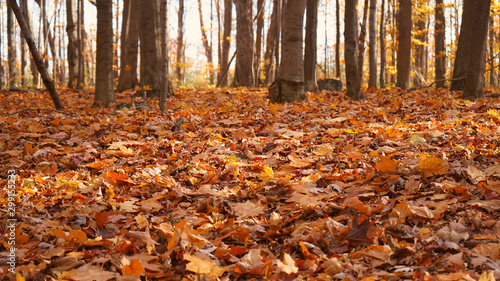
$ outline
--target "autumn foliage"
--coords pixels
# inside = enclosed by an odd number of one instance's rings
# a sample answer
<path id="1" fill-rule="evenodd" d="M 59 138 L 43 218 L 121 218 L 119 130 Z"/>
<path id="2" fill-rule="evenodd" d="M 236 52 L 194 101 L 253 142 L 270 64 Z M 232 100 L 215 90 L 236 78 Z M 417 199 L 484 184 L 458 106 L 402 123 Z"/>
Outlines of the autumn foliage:
<path id="1" fill-rule="evenodd" d="M 16 278 L 2 263 L 3 280 L 140 280 L 324 280 L 493 280 L 500 277 L 500 182 L 499 143 L 500 105 L 497 99 L 487 98 L 471 102 L 459 99 L 460 93 L 427 89 L 410 92 L 393 89 L 366 92 L 366 100 L 352 101 L 339 92 L 308 93 L 308 100 L 289 104 L 269 104 L 264 91 L 244 88 L 238 90 L 216 89 L 181 89 L 169 100 L 167 113 L 131 107 L 118 110 L 110 108 L 91 108 L 92 95 L 64 90 L 60 94 L 69 111 L 25 110 L 52 106 L 44 93 L 2 93 L 3 112 L 0 117 L 1 179 L 6 186 L 7 170 L 17 170 Z M 131 93 L 117 94 L 117 102 L 132 102 Z M 0 242 L 0 250 L 4 253 L 11 247 L 4 236 Z M 6 188 L 1 188 L 1 206 L 7 205 Z M 157 109 L 157 100 L 148 101 Z"/>

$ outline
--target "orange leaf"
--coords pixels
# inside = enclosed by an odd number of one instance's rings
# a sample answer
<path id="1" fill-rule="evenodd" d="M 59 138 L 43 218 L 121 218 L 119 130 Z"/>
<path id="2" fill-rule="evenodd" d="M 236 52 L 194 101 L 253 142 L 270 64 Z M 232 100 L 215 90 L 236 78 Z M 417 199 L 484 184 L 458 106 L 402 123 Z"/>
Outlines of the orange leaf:
<path id="1" fill-rule="evenodd" d="M 130 264 L 126 265 L 123 266 L 122 273 L 124 275 L 129 275 L 139 277 L 144 272 L 144 268 L 142 265 L 140 260 L 138 259 L 132 259 Z"/>
<path id="2" fill-rule="evenodd" d="M 426 157 L 420 160 L 419 165 L 419 171 L 423 173 L 425 177 L 429 177 L 433 175 L 442 175 L 447 173 L 449 171 L 448 170 L 447 166 L 443 163 L 446 162 L 442 159 L 434 157 L 430 156 L 432 157 Z"/>
<path id="3" fill-rule="evenodd" d="M 376 167 L 381 171 L 386 172 L 391 172 L 396 170 L 398 166 L 397 162 L 393 160 L 388 157 L 384 156 L 380 156 L 381 160 L 381 162 L 376 163 Z"/>
<path id="4" fill-rule="evenodd" d="M 67 241 L 70 241 L 76 244 L 82 243 L 86 241 L 87 241 L 87 236 L 83 231 L 79 230 L 71 230 L 68 236 Z"/>
<path id="5" fill-rule="evenodd" d="M 109 212 L 103 212 L 101 213 L 95 213 L 96 221 L 98 228 L 99 228 L 103 229 L 105 225 L 108 221 Z"/>

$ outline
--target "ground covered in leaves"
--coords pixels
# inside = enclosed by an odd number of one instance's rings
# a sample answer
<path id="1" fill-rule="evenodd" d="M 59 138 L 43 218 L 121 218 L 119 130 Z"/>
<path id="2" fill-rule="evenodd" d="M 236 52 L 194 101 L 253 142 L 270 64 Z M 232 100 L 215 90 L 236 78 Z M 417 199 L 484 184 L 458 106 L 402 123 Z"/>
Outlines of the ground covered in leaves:
<path id="1" fill-rule="evenodd" d="M 11 236 L 15 236 L 17 280 L 403 280 L 493 280 L 500 277 L 500 173 L 499 144 L 500 104 L 498 99 L 487 98 L 472 102 L 459 99 L 460 94 L 428 89 L 411 92 L 392 89 L 367 92 L 367 99 L 357 102 L 345 99 L 342 93 L 308 94 L 308 101 L 282 105 L 268 104 L 265 91 L 246 89 L 179 89 L 168 103 L 169 113 L 161 114 L 138 98 L 134 104 L 131 92 L 118 94 L 116 103 L 126 103 L 122 109 L 91 109 L 93 97 L 90 93 L 60 92 L 68 113 L 28 109 L 52 107 L 47 94 L 2 92 L 2 113 L 0 117 L 0 195 L 2 237 L 0 241 L 0 264 L 4 280 L 16 278 L 10 271 Z M 7 219 L 18 219 L 14 235 Z M 9 197 L 15 199 L 15 210 L 9 207 Z M 149 100 L 153 108 L 157 108 L 157 100 Z M 14 197 L 8 188 L 16 188 Z"/>

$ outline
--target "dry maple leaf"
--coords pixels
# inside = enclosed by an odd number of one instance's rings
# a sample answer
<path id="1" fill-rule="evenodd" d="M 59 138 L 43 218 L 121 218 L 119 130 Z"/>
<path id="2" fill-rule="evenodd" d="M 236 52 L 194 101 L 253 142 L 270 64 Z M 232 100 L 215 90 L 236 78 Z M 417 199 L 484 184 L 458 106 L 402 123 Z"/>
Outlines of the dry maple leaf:
<path id="1" fill-rule="evenodd" d="M 346 238 L 352 246 L 364 245 L 368 245 L 372 242 L 370 238 L 368 236 L 368 232 L 370 231 L 372 224 L 368 218 L 366 216 L 365 218 L 362 222 L 358 224 L 359 215 L 356 212 L 353 218 L 353 219 L 351 228 Z"/>
<path id="2" fill-rule="evenodd" d="M 381 171 L 386 172 L 392 172 L 396 170 L 398 166 L 397 162 L 393 160 L 388 157 L 384 156 L 380 156 L 381 160 L 381 162 L 376 163 L 376 167 Z"/>
<path id="3" fill-rule="evenodd" d="M 445 164 L 445 161 L 442 159 L 430 156 L 430 157 L 422 157 L 419 163 L 419 171 L 423 173 L 424 177 L 429 177 L 435 175 L 443 175 L 447 173 L 448 173 L 448 168 Z"/>

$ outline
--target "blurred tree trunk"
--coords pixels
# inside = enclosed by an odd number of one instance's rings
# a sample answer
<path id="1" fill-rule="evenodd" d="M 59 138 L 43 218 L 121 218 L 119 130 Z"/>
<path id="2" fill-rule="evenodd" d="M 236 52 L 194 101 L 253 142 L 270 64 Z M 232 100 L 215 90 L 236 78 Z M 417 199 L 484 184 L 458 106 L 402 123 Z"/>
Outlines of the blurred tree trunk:
<path id="1" fill-rule="evenodd" d="M 138 53 L 139 13 L 140 15 L 139 4 L 138 0 L 124 0 L 123 7 L 121 38 L 121 43 L 120 70 L 118 80 L 117 91 L 121 92 L 128 89 L 133 89 L 138 83 L 137 71 Z"/>
<path id="2" fill-rule="evenodd" d="M 10 6 L 16 17 L 18 22 L 21 29 L 22 34 L 25 39 L 30 51 L 37 68 L 40 73 L 42 77 L 42 80 L 48 91 L 55 105 L 56 109 L 60 110 L 65 109 L 57 93 L 52 80 L 49 75 L 41 57 L 36 47 L 35 41 L 33 40 L 30 32 L 29 27 L 24 17 L 20 8 L 17 4 L 15 0 L 8 0 Z"/>
<path id="3" fill-rule="evenodd" d="M 469 47 L 468 48 L 466 64 L 466 74 L 465 85 L 462 97 L 463 99 L 472 100 L 483 97 L 484 95 L 484 78 L 486 55 L 486 43 L 488 31 L 489 16 L 490 12 L 491 0 L 465 0 L 465 2 L 473 2 L 472 7 L 473 5 L 472 11 L 474 20 L 470 23 L 471 25 L 470 30 L 474 30 L 467 39 Z"/>
<path id="4" fill-rule="evenodd" d="M 361 86 L 363 83 L 363 75 L 364 71 L 363 70 L 364 61 L 365 41 L 366 33 L 367 13 L 369 4 L 369 0 L 365 0 L 364 3 L 362 24 L 359 36 L 358 55 L 358 68 L 359 82 Z"/>
<path id="5" fill-rule="evenodd" d="M 176 74 L 178 81 L 179 85 L 184 84 L 183 66 L 184 58 L 184 0 L 179 0 L 179 5 L 177 14 L 178 16 L 178 26 L 177 43 L 177 47 L 176 54 L 177 52 L 176 70 Z"/>
<path id="6" fill-rule="evenodd" d="M 85 82 L 84 61 L 84 46 L 85 42 L 84 41 L 85 37 L 84 20 L 84 11 L 83 0 L 78 0 L 78 18 L 77 22 L 78 22 L 77 28 L 78 40 L 77 39 L 78 45 L 78 71 L 76 83 L 76 89 L 83 89 Z"/>
<path id="7" fill-rule="evenodd" d="M 400 0 L 400 9 L 398 19 L 398 23 L 399 45 L 397 56 L 397 81 L 396 86 L 401 88 L 406 89 L 410 87 L 411 70 L 411 39 L 412 19 L 411 15 L 412 11 L 412 5 L 411 0 Z"/>
<path id="8" fill-rule="evenodd" d="M 288 0 L 284 10 L 284 29 L 282 45 L 282 56 L 278 78 L 275 81 L 269 88 L 269 97 L 271 103 L 280 103 L 291 102 L 306 99 L 304 87 L 304 73 L 303 42 L 304 16 L 307 0 Z"/>
<path id="9" fill-rule="evenodd" d="M 495 85 L 496 87 L 495 74 L 495 62 L 494 45 L 495 41 L 494 30 L 494 28 L 495 30 L 493 17 L 490 17 L 490 22 L 489 33 L 488 38 L 489 36 L 489 41 L 490 59 L 489 57 L 490 69 L 489 75 L 490 81 L 490 86 L 494 87 Z"/>
<path id="10" fill-rule="evenodd" d="M 419 87 L 427 83 L 423 78 L 424 77 L 425 51 L 425 45 L 427 40 L 426 21 L 426 11 L 419 8 L 423 7 L 427 7 L 423 0 L 416 0 L 414 4 L 415 4 L 415 22 L 414 37 L 415 35 L 414 49 L 415 51 L 413 56 L 414 58 L 414 63 L 413 67 L 414 73 L 414 77 L 413 82 L 416 87 Z"/>
<path id="11" fill-rule="evenodd" d="M 377 43 L 376 32 L 376 20 L 377 16 L 376 5 L 377 4 L 376 0 L 370 0 L 370 5 L 369 28 L 369 73 L 368 88 L 372 87 L 377 88 L 377 66 L 376 47 Z"/>
<path id="12" fill-rule="evenodd" d="M 235 76 L 232 85 L 233 86 L 253 87 L 255 83 L 253 67 L 254 65 L 254 42 L 253 33 L 252 10 L 252 0 L 239 0 L 233 3 L 235 3 L 237 19 L 237 31 L 236 38 L 237 50 Z"/>
<path id="13" fill-rule="evenodd" d="M 146 91 L 149 97 L 158 96 L 160 93 L 161 88 L 160 84 L 161 76 L 161 52 L 160 39 L 159 0 L 140 0 L 140 55 L 141 59 L 140 70 L 140 84 L 148 89 Z"/>
<path id="14" fill-rule="evenodd" d="M 318 92 L 318 88 L 316 76 L 317 56 L 317 35 L 318 13 L 318 0 L 307 0 L 306 26 L 305 45 L 304 68 L 305 90 L 307 91 Z"/>
<path id="15" fill-rule="evenodd" d="M 222 42 L 221 68 L 221 77 L 219 77 L 220 82 L 219 84 L 223 87 L 227 87 L 229 84 L 229 75 L 228 71 L 229 65 L 228 63 L 229 59 L 229 55 L 231 36 L 232 11 L 232 0 L 224 0 L 224 28 Z"/>
<path id="16" fill-rule="evenodd" d="M 67 53 L 68 68 L 68 88 L 75 89 L 77 85 L 78 68 L 79 54 L 78 31 L 78 22 L 77 18 L 78 16 L 76 6 L 76 0 L 67 0 L 66 3 L 67 26 L 66 29 L 68 37 L 68 43 L 67 48 L 68 54 Z"/>
<path id="17" fill-rule="evenodd" d="M 365 98 L 363 92 L 361 91 L 360 78 L 357 58 L 357 46 L 358 40 L 357 36 L 358 32 L 357 25 L 358 25 L 357 14 L 357 0 L 346 0 L 345 5 L 345 30 L 344 34 L 345 38 L 345 58 L 346 84 L 347 90 L 346 95 L 352 99 L 357 100 Z"/>
<path id="18" fill-rule="evenodd" d="M 161 111 L 166 112 L 167 98 L 169 94 L 168 69 L 168 61 L 169 55 L 168 41 L 169 37 L 168 30 L 168 19 L 167 0 L 161 0 L 160 7 L 160 19 L 161 41 L 161 91 L 159 101 L 159 106 Z"/>
<path id="19" fill-rule="evenodd" d="M 104 107 L 108 107 L 110 104 L 115 102 L 115 98 L 113 90 L 113 25 L 112 0 L 96 0 L 97 14 L 97 31 L 96 54 L 96 72 L 95 95 L 94 106 L 98 106 L 99 101 Z"/>
<path id="20" fill-rule="evenodd" d="M 276 22 L 276 26 L 274 50 L 274 63 L 275 61 L 274 68 L 274 80 L 275 80 L 279 77 L 280 65 L 281 62 L 280 57 L 280 51 L 282 42 L 283 32 L 283 11 L 284 3 L 286 3 L 286 0 L 275 0 L 274 4 L 277 5 L 276 16 L 275 20 Z"/>
<path id="21" fill-rule="evenodd" d="M 43 7 L 42 19 L 43 23 L 44 49 L 46 54 L 45 59 L 46 66 L 48 67 L 48 53 L 47 49 L 50 48 L 50 52 L 52 56 L 54 72 L 56 75 L 56 71 L 59 67 L 58 60 L 58 56 L 55 47 L 55 39 L 49 27 L 49 23 L 47 19 L 46 6 L 46 0 L 34 0 L 42 10 Z M 56 21 L 58 12 L 57 6 L 55 10 L 56 16 L 55 15 Z"/>
<path id="22" fill-rule="evenodd" d="M 341 75 L 340 53 L 340 5 L 339 0 L 336 0 L 336 39 L 335 52 L 336 72 L 336 77 L 340 79 Z"/>
<path id="23" fill-rule="evenodd" d="M 208 68 L 209 72 L 209 82 L 210 84 L 214 84 L 214 79 L 213 60 L 212 45 L 209 41 L 206 34 L 206 30 L 204 26 L 204 23 L 202 11 L 202 5 L 201 0 L 198 0 L 198 7 L 200 22 L 202 41 L 207 59 Z"/>
<path id="24" fill-rule="evenodd" d="M 272 15 L 271 13 L 269 27 L 267 32 L 266 45 L 266 50 L 264 56 L 264 85 L 268 85 L 271 80 L 271 71 L 273 64 L 274 51 L 276 42 L 279 39 L 276 35 L 276 25 L 277 1 L 274 1 Z"/>
<path id="25" fill-rule="evenodd" d="M 459 36 L 457 48 L 455 54 L 454 66 L 450 88 L 451 91 L 463 91 L 465 84 L 465 77 L 467 70 L 467 60 L 469 53 L 469 41 L 473 36 L 475 32 L 472 28 L 476 20 L 475 16 L 473 12 L 475 4 L 474 1 L 464 1 L 462 9 L 462 19 Z M 489 1 L 487 0 L 479 0 L 482 1 Z M 478 42 L 474 42 L 475 45 Z"/>
<path id="26" fill-rule="evenodd" d="M 257 21 L 256 30 L 256 42 L 255 44 L 256 48 L 254 62 L 254 70 L 255 84 L 257 87 L 261 83 L 260 76 L 260 66 L 262 46 L 262 36 L 264 24 L 264 0 L 257 0 L 257 13 L 258 13 L 256 17 Z"/>
<path id="27" fill-rule="evenodd" d="M 380 43 L 380 67 L 379 82 L 380 88 L 385 88 L 386 80 L 386 75 L 385 66 L 386 62 L 385 35 L 385 0 L 382 0 L 381 9 L 380 29 L 379 35 Z"/>
<path id="28" fill-rule="evenodd" d="M 8 56 L 9 87 L 13 88 L 16 87 L 18 75 L 18 72 L 16 66 L 16 41 L 14 38 L 14 29 L 13 16 L 12 9 L 10 5 L 10 1 L 7 1 L 7 38 L 8 52 L 7 56 Z"/>
<path id="29" fill-rule="evenodd" d="M 436 0 L 435 13 L 435 72 L 436 88 L 445 88 L 445 80 L 446 66 L 445 35 L 445 24 L 444 5 L 443 0 Z"/>

